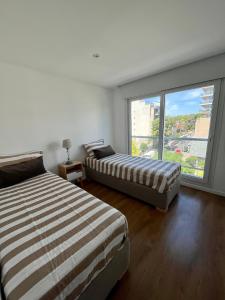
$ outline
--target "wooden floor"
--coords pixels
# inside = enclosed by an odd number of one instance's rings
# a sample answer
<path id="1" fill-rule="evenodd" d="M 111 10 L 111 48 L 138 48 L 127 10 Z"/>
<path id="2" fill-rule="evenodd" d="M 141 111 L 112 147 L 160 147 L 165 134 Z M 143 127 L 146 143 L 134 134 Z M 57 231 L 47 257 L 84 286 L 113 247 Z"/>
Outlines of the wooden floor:
<path id="1" fill-rule="evenodd" d="M 117 284 L 109 296 L 109 300 L 178 300 L 186 299 L 191 300 L 220 300 L 225 299 L 225 198 L 183 187 L 179 196 L 173 203 L 167 214 L 160 213 L 150 206 L 132 198 L 93 182 L 87 182 L 84 189 L 118 209 L 127 217 L 131 244 L 131 259 L 129 271 Z"/>

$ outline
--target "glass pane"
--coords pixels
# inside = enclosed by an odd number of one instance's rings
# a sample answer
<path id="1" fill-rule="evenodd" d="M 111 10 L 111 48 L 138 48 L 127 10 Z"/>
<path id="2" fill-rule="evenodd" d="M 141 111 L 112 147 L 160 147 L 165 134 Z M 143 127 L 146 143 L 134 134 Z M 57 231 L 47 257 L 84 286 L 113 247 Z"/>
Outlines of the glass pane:
<path id="1" fill-rule="evenodd" d="M 176 140 L 165 138 L 164 140 L 164 144 L 163 159 L 166 160 L 181 163 L 182 167 L 182 172 L 186 174 L 193 175 L 197 176 L 202 178 L 204 174 L 205 160 L 207 148 L 207 141 L 203 141 L 193 140 L 189 141 L 185 140 Z"/>
<path id="2" fill-rule="evenodd" d="M 140 156 L 153 159 L 158 159 L 158 138 L 136 138 L 132 137 L 132 141 L 131 154 L 134 156 Z"/>
<path id="3" fill-rule="evenodd" d="M 136 100 L 131 102 L 131 135 L 134 136 L 158 137 L 159 131 L 159 127 L 160 105 L 160 96 L 156 96 L 158 97 L 144 98 L 146 99 Z"/>
<path id="4" fill-rule="evenodd" d="M 164 135 L 168 137 L 185 137 L 204 138 L 208 138 L 209 132 L 214 90 L 214 85 L 206 86 L 205 87 L 190 89 L 173 93 L 166 94 L 165 101 L 165 122 Z"/>
<path id="5" fill-rule="evenodd" d="M 186 174 L 192 175 L 203 178 L 204 174 L 205 163 L 207 148 L 210 125 L 212 108 L 214 95 L 214 86 L 212 85 L 196 88 L 165 94 L 165 109 L 164 132 L 164 140 L 163 159 L 171 161 L 180 162 L 182 166 L 182 172 Z"/>

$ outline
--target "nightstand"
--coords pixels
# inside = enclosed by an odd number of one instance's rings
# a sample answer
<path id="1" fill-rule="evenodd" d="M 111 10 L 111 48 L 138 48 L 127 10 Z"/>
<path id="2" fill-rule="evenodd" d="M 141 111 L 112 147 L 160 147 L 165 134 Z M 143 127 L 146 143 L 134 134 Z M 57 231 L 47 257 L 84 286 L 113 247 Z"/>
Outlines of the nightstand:
<path id="1" fill-rule="evenodd" d="M 73 161 L 73 163 L 69 165 L 65 164 L 61 164 L 58 166 L 59 176 L 60 176 L 66 180 L 68 180 L 68 174 L 75 173 L 81 173 L 81 176 L 77 177 L 76 180 L 79 180 L 80 186 L 83 187 L 83 177 L 84 171 L 82 162 L 77 161 Z"/>

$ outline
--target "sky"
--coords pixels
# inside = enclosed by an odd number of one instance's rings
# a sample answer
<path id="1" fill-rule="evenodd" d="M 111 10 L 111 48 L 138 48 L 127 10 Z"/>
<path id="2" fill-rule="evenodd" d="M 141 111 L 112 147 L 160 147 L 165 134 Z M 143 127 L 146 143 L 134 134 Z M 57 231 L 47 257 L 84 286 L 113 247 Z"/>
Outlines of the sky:
<path id="1" fill-rule="evenodd" d="M 200 104 L 202 100 L 200 96 L 204 93 L 203 92 L 202 88 L 197 88 L 193 89 L 170 93 L 166 95 L 165 102 L 165 112 L 166 116 L 174 116 L 178 115 L 187 114 L 197 113 L 201 111 Z M 153 97 L 151 98 L 146 98 L 145 101 L 147 103 L 159 102 L 160 101 L 160 97 Z"/>

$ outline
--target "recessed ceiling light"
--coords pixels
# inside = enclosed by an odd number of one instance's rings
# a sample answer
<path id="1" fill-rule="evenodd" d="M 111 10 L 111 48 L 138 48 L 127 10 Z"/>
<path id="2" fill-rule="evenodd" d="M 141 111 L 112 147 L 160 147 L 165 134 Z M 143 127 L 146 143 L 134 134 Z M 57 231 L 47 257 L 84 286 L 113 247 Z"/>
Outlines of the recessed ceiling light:
<path id="1" fill-rule="evenodd" d="M 100 56 L 100 54 L 96 53 L 95 52 L 92 56 L 95 58 L 99 58 Z"/>

